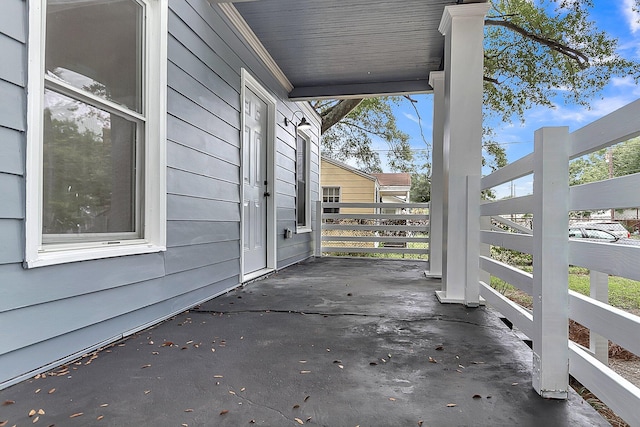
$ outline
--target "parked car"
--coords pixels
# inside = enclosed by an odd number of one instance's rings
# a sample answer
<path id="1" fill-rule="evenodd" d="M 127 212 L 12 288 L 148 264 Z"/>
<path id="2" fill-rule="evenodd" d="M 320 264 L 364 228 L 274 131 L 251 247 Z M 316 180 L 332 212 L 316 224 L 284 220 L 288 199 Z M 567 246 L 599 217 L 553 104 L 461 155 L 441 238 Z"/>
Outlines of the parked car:
<path id="1" fill-rule="evenodd" d="M 626 228 L 621 224 L 617 222 L 609 221 L 589 221 L 591 222 L 577 223 L 571 226 L 573 227 L 588 228 L 588 229 L 603 230 L 608 232 L 620 238 L 631 238 L 630 234 Z"/>
<path id="2" fill-rule="evenodd" d="M 573 226 L 569 228 L 569 239 L 577 239 L 589 241 L 620 244 L 625 245 L 640 246 L 640 240 L 632 239 L 626 237 L 618 237 L 611 232 L 594 228 L 586 227 L 582 224 L 579 226 Z"/>

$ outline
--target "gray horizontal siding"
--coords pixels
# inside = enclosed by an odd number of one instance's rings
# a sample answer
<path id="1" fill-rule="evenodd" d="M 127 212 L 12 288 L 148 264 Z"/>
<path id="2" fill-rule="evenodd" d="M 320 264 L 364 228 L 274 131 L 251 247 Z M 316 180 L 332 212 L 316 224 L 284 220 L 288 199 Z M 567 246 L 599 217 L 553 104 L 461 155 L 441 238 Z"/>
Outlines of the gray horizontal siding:
<path id="1" fill-rule="evenodd" d="M 0 264 L 19 263 L 23 261 L 24 257 L 24 238 L 23 221 L 16 219 L 0 219 Z M 0 283 L 1 284 L 0 288 L 7 285 L 5 285 L 4 278 Z M 13 285 L 11 282 L 5 282 Z"/>
<path id="2" fill-rule="evenodd" d="M 24 193 L 24 182 L 23 177 L 16 175 L 0 173 L 0 193 L 2 196 L 2 201 L 0 204 L 0 218 L 19 219 L 24 218 L 24 208 L 25 204 Z"/>
<path id="3" fill-rule="evenodd" d="M 218 180 L 237 184 L 239 180 L 240 167 L 228 162 L 210 154 L 199 152 L 186 146 L 168 141 L 167 148 L 168 166 L 175 169 L 200 175 Z M 187 134 L 187 128 L 184 133 Z M 187 135 L 184 139 L 188 139 Z"/>
<path id="4" fill-rule="evenodd" d="M 26 128 L 26 121 L 25 117 L 26 111 L 26 94 L 24 88 L 6 81 L 0 80 L 0 126 L 15 130 L 24 131 Z"/>
<path id="5" fill-rule="evenodd" d="M 0 13 L 0 32 L 22 43 L 26 43 L 27 35 L 27 19 L 26 0 L 2 0 L 2 13 Z"/>
<path id="6" fill-rule="evenodd" d="M 69 264 L 63 264 L 26 270 L 19 264 L 0 265 L 0 275 L 5 283 L 12 286 L 0 286 L 0 312 L 16 309 L 33 305 L 43 304 L 49 301 L 62 300 L 70 301 L 75 296 L 112 289 L 121 288 L 128 285 L 162 277 L 165 273 L 164 264 L 164 256 L 160 253 L 113 258 Z M 90 276 L 91 280 L 82 280 Z"/>
<path id="7" fill-rule="evenodd" d="M 220 222 L 198 221 L 176 221 L 174 220 L 167 223 L 167 247 L 174 247 L 218 242 L 233 241 L 238 242 L 240 237 L 240 227 L 238 222 Z"/>
<path id="8" fill-rule="evenodd" d="M 25 67 L 18 65 L 26 63 L 25 55 L 26 51 L 23 43 L 0 33 L 0 79 L 4 80 L 19 86 L 24 86 L 26 78 L 25 73 Z"/>
<path id="9" fill-rule="evenodd" d="M 24 175 L 24 142 L 23 144 L 24 133 L 19 132 L 8 128 L 0 127 L 0 172 L 20 175 Z"/>
<path id="10" fill-rule="evenodd" d="M 239 271 L 239 259 L 240 255 L 238 242 L 234 241 L 228 241 L 196 245 L 184 246 L 172 248 L 167 251 L 165 258 L 165 262 L 167 274 L 170 274 L 206 266 L 228 262 L 227 268 L 232 273 Z"/>
<path id="11" fill-rule="evenodd" d="M 240 164 L 239 146 L 232 143 L 239 144 L 239 140 L 225 141 L 174 116 L 168 116 L 167 123 L 167 136 L 169 140 L 202 152 L 237 166 L 241 165 Z M 168 159 L 171 160 L 171 155 Z"/>
<path id="12" fill-rule="evenodd" d="M 182 195 L 213 200 L 218 200 L 239 203 L 239 184 L 213 179 L 209 177 L 173 169 L 168 169 L 167 174 L 167 192 L 170 194 Z"/>
<path id="13" fill-rule="evenodd" d="M 198 220 L 221 221 L 240 221 L 239 207 L 238 203 L 227 202 L 189 197 L 169 194 L 167 197 L 167 214 L 168 220 Z"/>

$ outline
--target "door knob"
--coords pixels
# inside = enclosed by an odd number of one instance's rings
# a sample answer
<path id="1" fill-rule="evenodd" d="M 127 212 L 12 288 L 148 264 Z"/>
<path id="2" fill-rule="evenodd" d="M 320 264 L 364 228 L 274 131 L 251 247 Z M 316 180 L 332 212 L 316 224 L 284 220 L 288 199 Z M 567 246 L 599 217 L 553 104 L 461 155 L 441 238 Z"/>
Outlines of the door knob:
<path id="1" fill-rule="evenodd" d="M 268 197 L 270 196 L 270 192 L 266 191 L 264 193 L 264 197 Z"/>

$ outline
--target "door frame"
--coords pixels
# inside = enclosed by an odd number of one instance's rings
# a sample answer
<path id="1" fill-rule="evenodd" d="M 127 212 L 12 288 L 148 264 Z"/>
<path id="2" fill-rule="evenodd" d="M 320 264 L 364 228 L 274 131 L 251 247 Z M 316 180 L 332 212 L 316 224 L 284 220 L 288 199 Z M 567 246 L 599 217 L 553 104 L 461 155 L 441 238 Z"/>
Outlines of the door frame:
<path id="1" fill-rule="evenodd" d="M 240 149 L 240 172 L 239 176 L 240 188 L 240 274 L 241 282 L 245 282 L 275 270 L 277 266 L 276 227 L 276 212 L 275 155 L 277 101 L 246 69 L 241 68 L 241 94 Z M 244 258 L 244 245 L 245 241 L 244 230 L 245 221 L 243 205 L 244 201 L 244 186 L 243 179 L 245 166 L 242 161 L 246 142 L 244 138 L 245 120 L 245 96 L 247 88 L 251 90 L 267 104 L 267 126 L 265 146 L 266 152 L 267 191 L 272 195 L 266 199 L 267 216 L 266 221 L 266 268 L 253 272 L 245 273 Z"/>

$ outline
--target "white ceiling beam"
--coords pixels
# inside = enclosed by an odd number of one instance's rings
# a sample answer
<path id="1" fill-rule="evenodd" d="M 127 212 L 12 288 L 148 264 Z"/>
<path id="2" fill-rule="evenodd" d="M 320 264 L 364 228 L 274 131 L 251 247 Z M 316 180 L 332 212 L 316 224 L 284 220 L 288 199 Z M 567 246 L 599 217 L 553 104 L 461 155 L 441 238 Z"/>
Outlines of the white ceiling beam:
<path id="1" fill-rule="evenodd" d="M 428 79 L 418 80 L 391 82 L 358 83 L 354 84 L 301 87 L 295 87 L 289 94 L 289 99 L 296 101 L 305 101 L 319 99 L 348 99 L 409 94 L 426 93 L 432 93 L 432 88 L 429 84 Z"/>

